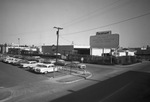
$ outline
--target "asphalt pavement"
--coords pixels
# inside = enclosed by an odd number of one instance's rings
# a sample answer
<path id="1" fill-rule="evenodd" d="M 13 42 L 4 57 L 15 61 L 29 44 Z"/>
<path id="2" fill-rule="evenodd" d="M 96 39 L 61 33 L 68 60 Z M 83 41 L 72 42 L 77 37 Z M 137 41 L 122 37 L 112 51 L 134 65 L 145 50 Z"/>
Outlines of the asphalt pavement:
<path id="1" fill-rule="evenodd" d="M 148 63 L 142 63 L 142 64 L 124 67 L 118 66 L 110 66 L 92 65 L 88 64 L 87 70 L 91 73 L 81 74 L 77 74 L 67 75 L 59 77 L 54 78 L 50 78 L 49 75 L 45 76 L 46 75 L 41 75 L 29 72 L 22 69 L 19 69 L 15 66 L 3 63 L 0 62 L 1 66 L 0 76 L 0 100 L 2 100 L 9 99 L 11 95 L 11 90 L 3 90 L 11 87 L 15 87 L 15 89 L 13 93 L 17 93 L 18 96 L 13 100 L 15 100 L 14 102 L 19 99 L 19 97 L 25 101 L 19 101 L 22 102 L 32 102 L 36 100 L 36 102 L 41 102 L 40 100 L 44 100 L 42 102 L 96 102 L 137 102 L 137 100 L 146 100 L 140 102 L 147 102 L 149 94 L 149 85 L 150 87 L 149 80 L 150 76 L 149 73 L 141 72 L 142 69 L 145 68 L 144 70 L 147 72 L 150 64 Z M 35 97 L 36 93 L 42 92 L 46 92 L 44 91 L 48 92 L 49 97 L 39 97 L 34 98 L 30 97 L 31 99 L 27 100 L 26 98 L 28 98 L 29 94 L 34 96 Z M 66 91 L 67 91 L 71 94 L 67 94 L 62 96 L 61 94 Z M 138 69 L 138 71 L 130 71 L 128 70 L 133 70 L 131 69 Z M 49 83 L 46 83 L 42 80 L 45 80 Z M 57 96 L 57 98 L 52 98 L 53 96 Z M 78 83 L 73 83 L 77 81 L 79 81 Z M 77 89 L 79 90 L 73 90 L 75 89 L 73 88 Z M 141 93 L 142 94 L 137 94 L 137 93 Z M 64 85 L 66 84 L 70 84 L 68 85 Z M 49 95 L 49 93 L 53 93 L 51 94 Z M 11 102 L 11 99 L 10 101 L 7 102 Z M 90 77 L 92 78 L 87 78 Z M 22 90 L 17 90 L 20 89 Z"/>
<path id="2" fill-rule="evenodd" d="M 71 90 L 72 92 L 71 94 L 58 98 L 50 102 L 150 102 L 150 75 L 149 73 L 141 72 L 130 71 L 114 77 L 113 77 L 107 80 L 101 81 L 96 84 L 80 90 L 78 91 Z"/>

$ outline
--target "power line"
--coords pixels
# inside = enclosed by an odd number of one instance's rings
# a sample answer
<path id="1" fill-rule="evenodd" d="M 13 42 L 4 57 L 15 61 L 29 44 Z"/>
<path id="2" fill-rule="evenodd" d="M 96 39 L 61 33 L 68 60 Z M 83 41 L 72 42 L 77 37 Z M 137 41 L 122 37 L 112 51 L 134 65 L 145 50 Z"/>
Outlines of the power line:
<path id="1" fill-rule="evenodd" d="M 121 0 L 116 1 L 108 5 L 106 5 L 106 7 L 100 9 L 97 9 L 89 14 L 91 14 L 85 15 L 86 16 L 85 18 L 82 18 L 82 17 L 84 17 L 84 16 L 79 17 L 79 19 L 77 18 L 77 20 L 76 19 L 74 21 L 73 20 L 71 21 L 72 23 L 71 24 L 67 24 L 67 26 L 65 26 L 65 28 L 71 25 L 73 25 L 73 24 L 80 23 L 90 18 L 95 17 L 96 15 L 91 15 L 98 11 L 98 10 L 101 10 L 102 11 L 101 9 L 104 9 L 105 11 L 102 12 L 99 12 L 97 15 L 99 14 L 101 15 L 105 13 L 108 13 L 108 12 L 105 12 L 109 10 L 110 11 L 114 9 L 119 7 L 122 7 L 132 2 L 132 1 L 135 1 L 135 0 L 130 0 L 120 5 L 116 6 L 112 8 L 108 8 L 108 7 L 113 6 L 114 4 L 117 4 L 117 2 L 121 1 Z M 108 8 L 107 10 L 105 10 L 106 8 Z M 81 18 L 81 19 L 80 19 Z"/>
<path id="2" fill-rule="evenodd" d="M 61 39 L 62 39 L 71 44 L 72 42 L 73 41 L 69 41 L 68 39 L 66 39 L 60 35 L 59 35 Z"/>
<path id="3" fill-rule="evenodd" d="M 78 22 L 82 19 L 84 18 L 82 17 L 86 17 L 87 19 L 87 16 L 91 15 L 97 12 L 99 12 L 100 9 L 101 11 L 106 8 L 110 7 L 110 6 L 115 4 L 120 1 L 122 0 L 118 0 L 114 2 L 104 6 L 104 7 L 99 8 L 89 13 L 74 19 L 66 23 L 62 24 L 61 25 L 61 26 L 71 24 L 69 23 L 74 24 L 76 20 Z"/>
<path id="4" fill-rule="evenodd" d="M 93 28 L 91 29 L 84 30 L 76 32 L 65 34 L 61 35 L 63 36 L 67 35 L 71 35 L 79 33 L 81 33 L 94 30 L 96 29 L 103 28 L 114 25 L 118 24 L 131 20 L 139 18 L 145 16 L 150 15 L 150 12 L 146 13 L 135 17 L 130 18 L 120 21 L 113 23 L 102 26 Z"/>
<path id="5" fill-rule="evenodd" d="M 70 41 L 67 39 L 61 36 L 59 37 L 64 40 L 70 44 L 74 45 L 83 46 L 89 46 L 84 44 L 78 44 L 80 43 L 76 44 L 78 43 L 74 43 L 74 41 Z"/>
<path id="6" fill-rule="evenodd" d="M 75 20 L 77 20 L 88 15 L 88 16 L 91 15 L 98 11 L 99 10 L 104 9 L 112 5 L 117 3 L 118 2 L 122 0 L 118 0 L 116 1 L 111 3 L 102 8 L 99 8 L 85 15 L 81 16 L 77 18 L 75 18 L 74 20 L 70 21 L 70 22 L 74 22 L 74 21 Z M 42 33 L 44 32 L 48 32 L 50 31 L 46 31 L 50 29 L 44 29 L 46 30 L 37 31 L 30 31 L 26 32 L 16 33 L 12 34 L 12 36 L 20 35 L 24 36 L 32 34 Z M 61 24 L 64 25 L 65 25 L 69 23 L 68 21 L 68 23 Z M 79 21 L 82 22 L 80 21 L 85 20 L 83 19 L 78 21 L 79 23 Z M 131 1 L 135 1 L 133 0 L 128 0 Z M 76 23 L 77 23 L 76 21 L 75 24 Z M 10 36 L 9 34 L 8 36 Z M 112 10 L 112 9 L 111 8 L 111 10 Z M 88 18 L 89 18 L 90 17 L 88 17 Z M 7 35 L 6 34 L 6 36 L 7 36 Z M 74 24 L 74 23 L 73 23 L 73 24 Z"/>

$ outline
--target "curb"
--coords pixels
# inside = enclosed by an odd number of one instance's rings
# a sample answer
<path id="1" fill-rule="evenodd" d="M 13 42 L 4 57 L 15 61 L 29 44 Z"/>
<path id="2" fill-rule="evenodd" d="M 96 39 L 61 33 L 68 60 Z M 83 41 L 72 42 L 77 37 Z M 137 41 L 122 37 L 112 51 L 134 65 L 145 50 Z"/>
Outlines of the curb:
<path id="1" fill-rule="evenodd" d="M 0 92 L 0 102 L 4 102 L 10 99 L 12 95 L 12 92 L 9 90 L 2 90 L 4 91 Z"/>
<path id="2" fill-rule="evenodd" d="M 124 65 L 115 65 L 115 66 L 124 68 L 133 66 L 138 65 L 143 63 L 134 63 L 136 64 Z"/>
<path id="3" fill-rule="evenodd" d="M 66 81 L 62 82 L 60 80 L 62 79 L 59 80 L 55 80 L 60 83 L 68 84 L 80 81 L 88 78 L 92 77 L 92 73 L 89 72 L 90 75 L 84 78 L 83 77 L 79 79 L 70 81 Z M 73 77 L 75 77 L 79 76 L 77 75 L 75 76 Z M 80 73 L 79 75 L 81 75 Z"/>

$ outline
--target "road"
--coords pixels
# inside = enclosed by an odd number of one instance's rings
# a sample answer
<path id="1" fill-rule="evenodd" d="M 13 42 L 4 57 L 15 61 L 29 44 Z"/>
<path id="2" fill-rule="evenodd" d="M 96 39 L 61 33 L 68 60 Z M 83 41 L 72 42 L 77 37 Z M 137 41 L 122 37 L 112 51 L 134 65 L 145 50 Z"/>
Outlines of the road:
<path id="1" fill-rule="evenodd" d="M 149 68 L 150 64 L 150 62 L 146 62 L 132 66 L 123 67 L 121 66 L 107 66 L 97 65 L 87 64 L 87 70 L 91 72 L 94 76 L 90 78 L 85 80 L 70 84 L 55 83 L 48 77 L 43 75 L 32 73 L 11 65 L 3 63 L 0 62 L 0 86 L 1 90 L 2 88 L 10 90 L 13 94 L 10 99 L 5 102 L 119 102 L 133 102 L 139 100 L 143 100 L 147 101 L 148 99 L 149 92 L 150 88 L 149 80 L 150 78 L 150 74 L 144 72 L 150 72 Z"/>

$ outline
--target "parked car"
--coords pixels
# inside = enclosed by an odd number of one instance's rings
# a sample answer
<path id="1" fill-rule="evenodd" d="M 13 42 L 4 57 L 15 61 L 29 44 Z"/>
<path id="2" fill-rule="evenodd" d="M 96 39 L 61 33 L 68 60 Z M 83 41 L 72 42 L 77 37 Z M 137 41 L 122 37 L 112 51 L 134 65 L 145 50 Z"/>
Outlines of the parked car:
<path id="1" fill-rule="evenodd" d="M 10 64 L 16 59 L 12 57 L 7 57 L 3 60 L 5 63 L 8 63 Z"/>
<path id="2" fill-rule="evenodd" d="M 29 63 L 27 62 L 29 61 L 22 59 L 19 61 L 14 63 L 14 65 L 18 66 L 22 66 L 20 65 L 24 63 Z"/>
<path id="3" fill-rule="evenodd" d="M 2 54 L 0 54 L 0 61 L 3 62 L 6 58 L 8 56 L 6 56 Z"/>
<path id="4" fill-rule="evenodd" d="M 78 63 L 80 64 L 77 64 L 77 67 L 81 69 L 85 69 L 86 67 L 86 65 L 82 63 Z"/>
<path id="5" fill-rule="evenodd" d="M 38 63 L 38 59 L 36 57 L 30 56 L 24 56 L 23 58 L 24 60 L 33 61 L 37 61 Z"/>
<path id="6" fill-rule="evenodd" d="M 2 57 L 0 57 L 0 61 L 3 61 L 4 58 Z"/>
<path id="7" fill-rule="evenodd" d="M 45 59 L 43 62 L 43 63 L 48 64 L 55 64 L 56 63 L 56 59 Z"/>
<path id="8" fill-rule="evenodd" d="M 3 57 L 2 60 L 2 62 L 6 63 L 7 59 L 7 57 Z"/>
<path id="9" fill-rule="evenodd" d="M 20 66 L 22 62 L 23 63 L 27 63 L 29 61 L 21 59 L 19 60 L 14 62 L 13 65 Z"/>
<path id="10" fill-rule="evenodd" d="M 14 66 L 15 64 L 16 63 L 18 62 L 23 59 L 16 58 L 11 62 Z"/>
<path id="11" fill-rule="evenodd" d="M 13 57 L 15 58 L 22 59 L 24 57 L 21 55 L 14 55 Z"/>
<path id="12" fill-rule="evenodd" d="M 76 68 L 85 69 L 86 67 L 86 65 L 82 63 L 81 63 L 78 61 L 73 61 L 69 63 L 65 66 L 69 66 L 68 67 Z"/>
<path id="13" fill-rule="evenodd" d="M 56 63 L 55 61 L 55 65 L 57 65 L 64 66 L 68 64 L 67 62 L 61 59 L 58 59 Z"/>
<path id="14" fill-rule="evenodd" d="M 28 61 L 24 63 L 20 63 L 20 67 L 27 68 L 35 67 L 38 63 L 36 62 L 38 61 Z"/>
<path id="15" fill-rule="evenodd" d="M 45 73 L 51 72 L 58 71 L 58 70 L 57 66 L 56 68 L 54 64 L 38 64 L 34 69 L 35 72 L 40 73 L 47 74 Z"/>

